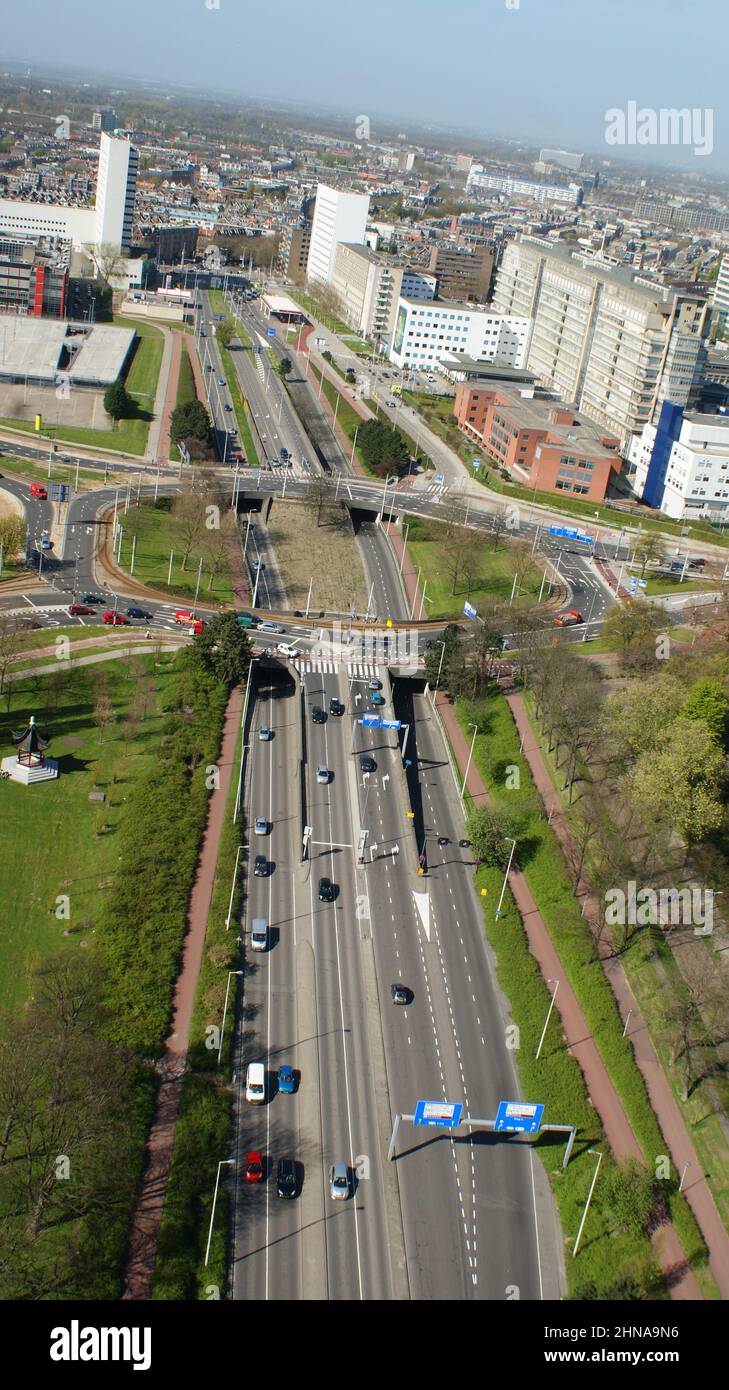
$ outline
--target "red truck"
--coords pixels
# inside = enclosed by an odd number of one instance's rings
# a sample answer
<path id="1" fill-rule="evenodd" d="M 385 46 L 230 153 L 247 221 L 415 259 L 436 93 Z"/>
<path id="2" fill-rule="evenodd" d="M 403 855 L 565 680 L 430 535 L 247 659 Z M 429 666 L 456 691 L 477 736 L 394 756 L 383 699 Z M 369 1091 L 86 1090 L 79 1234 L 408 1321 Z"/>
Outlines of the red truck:
<path id="1" fill-rule="evenodd" d="M 562 627 L 580 624 L 584 621 L 581 614 L 577 609 L 569 610 L 565 613 L 558 615 L 554 618 L 554 625 Z"/>

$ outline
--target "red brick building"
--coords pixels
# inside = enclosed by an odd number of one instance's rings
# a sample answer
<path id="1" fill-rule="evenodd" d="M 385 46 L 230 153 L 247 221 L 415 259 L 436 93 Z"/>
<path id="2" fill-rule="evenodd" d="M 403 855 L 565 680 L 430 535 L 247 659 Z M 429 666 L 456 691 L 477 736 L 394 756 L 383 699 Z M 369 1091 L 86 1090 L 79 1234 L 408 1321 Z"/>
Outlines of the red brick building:
<path id="1" fill-rule="evenodd" d="M 454 412 L 460 428 L 488 455 L 511 474 L 515 481 L 542 491 L 562 492 L 598 501 L 604 498 L 613 478 L 622 468 L 619 437 L 605 431 L 571 406 L 507 386 L 476 387 L 465 381 L 457 387 Z"/>

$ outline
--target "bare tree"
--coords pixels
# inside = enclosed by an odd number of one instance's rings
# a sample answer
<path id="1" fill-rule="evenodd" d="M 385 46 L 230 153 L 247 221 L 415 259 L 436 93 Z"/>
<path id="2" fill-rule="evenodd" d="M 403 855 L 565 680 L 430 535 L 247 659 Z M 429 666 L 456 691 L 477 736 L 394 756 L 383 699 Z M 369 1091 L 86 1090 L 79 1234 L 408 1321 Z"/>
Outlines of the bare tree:
<path id="1" fill-rule="evenodd" d="M 200 541 L 205 531 L 205 516 L 200 497 L 191 492 L 187 492 L 179 495 L 175 500 L 173 507 L 173 515 L 176 527 L 183 549 L 182 570 L 185 570 L 192 550 Z"/>

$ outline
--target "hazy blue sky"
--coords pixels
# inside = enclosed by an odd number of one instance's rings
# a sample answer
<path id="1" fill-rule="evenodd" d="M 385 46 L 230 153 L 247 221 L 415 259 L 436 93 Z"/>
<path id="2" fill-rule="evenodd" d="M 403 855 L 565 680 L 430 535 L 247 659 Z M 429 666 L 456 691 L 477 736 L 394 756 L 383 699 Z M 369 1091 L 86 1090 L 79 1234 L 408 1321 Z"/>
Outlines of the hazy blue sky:
<path id="1" fill-rule="evenodd" d="M 64 0 L 23 0 L 23 4 L 3 6 L 2 56 L 94 68 L 99 73 L 177 81 L 245 96 L 286 98 L 370 115 L 376 137 L 378 112 L 393 115 L 407 132 L 409 120 L 468 126 L 488 132 L 619 155 L 622 150 L 604 146 L 605 112 L 635 99 L 641 107 L 712 107 L 714 124 L 714 155 L 696 158 L 689 150 L 642 148 L 638 153 L 710 173 L 729 172 L 729 145 L 724 123 L 729 52 L 729 8 L 726 0 L 518 0 L 420 0 L 419 4 L 385 0 L 304 0 L 277 0 L 272 5 L 249 0 L 218 0 L 219 8 L 207 8 L 204 0 Z"/>

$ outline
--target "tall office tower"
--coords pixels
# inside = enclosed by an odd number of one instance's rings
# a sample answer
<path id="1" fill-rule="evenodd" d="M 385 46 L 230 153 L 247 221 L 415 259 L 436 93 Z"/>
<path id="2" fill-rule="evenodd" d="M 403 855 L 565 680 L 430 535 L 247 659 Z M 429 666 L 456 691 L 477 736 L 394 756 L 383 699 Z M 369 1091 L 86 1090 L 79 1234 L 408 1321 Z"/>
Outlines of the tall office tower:
<path id="1" fill-rule="evenodd" d="M 729 253 L 725 253 L 722 257 L 719 271 L 714 290 L 712 306 L 712 316 L 722 329 L 726 326 L 729 316 Z"/>
<path id="2" fill-rule="evenodd" d="M 96 197 L 95 244 L 111 243 L 127 251 L 131 243 L 132 222 L 139 160 L 138 152 L 128 140 L 101 133 Z"/>
<path id="3" fill-rule="evenodd" d="M 628 268 L 606 265 L 534 237 L 507 244 L 494 291 L 493 308 L 507 314 L 519 314 L 534 320 L 527 365 L 546 384 L 600 424 L 620 434 L 623 444 L 646 423 L 655 421 L 665 400 L 690 407 L 697 401 L 705 358 L 707 305 L 703 294 L 679 291 L 654 282 Z"/>
<path id="4" fill-rule="evenodd" d="M 363 245 L 369 208 L 369 196 L 338 190 L 319 183 L 317 190 L 306 275 L 311 279 L 330 283 L 332 276 L 338 243 L 343 242 Z"/>

